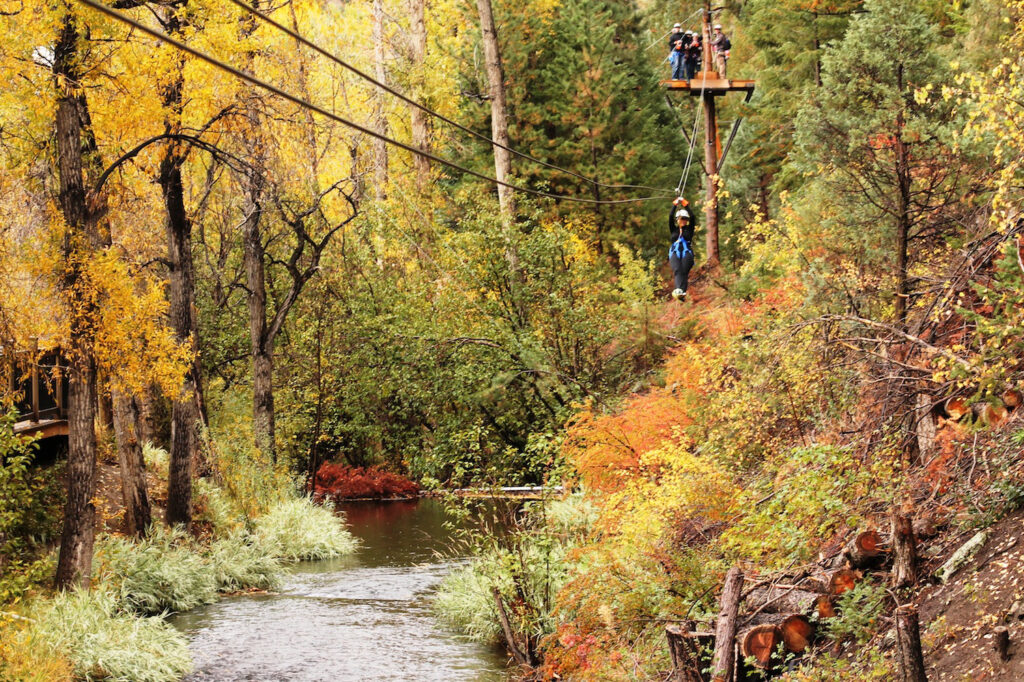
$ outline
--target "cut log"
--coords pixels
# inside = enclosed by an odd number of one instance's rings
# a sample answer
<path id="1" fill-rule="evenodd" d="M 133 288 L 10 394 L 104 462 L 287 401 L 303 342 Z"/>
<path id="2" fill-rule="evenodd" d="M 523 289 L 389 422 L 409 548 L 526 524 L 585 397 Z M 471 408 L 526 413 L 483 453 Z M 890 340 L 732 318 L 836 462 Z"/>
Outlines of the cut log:
<path id="1" fill-rule="evenodd" d="M 891 584 L 893 588 L 912 587 L 917 583 L 917 561 L 916 542 L 910 517 L 896 510 L 892 516 L 892 538 L 894 559 L 893 564 Z"/>
<path id="2" fill-rule="evenodd" d="M 992 428 L 1002 425 L 1009 418 L 1009 413 L 1007 409 L 1001 402 L 995 403 L 983 402 L 977 411 L 977 415 L 980 422 L 986 426 Z"/>
<path id="3" fill-rule="evenodd" d="M 920 639 L 919 623 L 918 614 L 916 608 L 910 605 L 897 607 L 895 614 L 898 654 L 901 674 L 903 682 L 927 682 Z"/>
<path id="4" fill-rule="evenodd" d="M 881 548 L 882 540 L 879 534 L 871 529 L 857 534 L 845 548 L 845 555 L 850 563 L 855 568 L 866 568 L 875 566 L 881 563 L 885 556 L 885 552 Z"/>
<path id="5" fill-rule="evenodd" d="M 699 654 L 699 645 L 692 633 L 690 626 L 673 624 L 666 627 L 666 635 L 673 667 L 671 679 L 674 682 L 703 682 Z"/>
<path id="6" fill-rule="evenodd" d="M 1002 402 L 1010 412 L 1015 410 L 1023 404 L 1024 404 L 1024 396 L 1021 391 L 1014 389 L 1006 389 L 1001 395 Z"/>
<path id="7" fill-rule="evenodd" d="M 745 658 L 752 658 L 756 667 L 766 669 L 770 668 L 772 655 L 783 641 L 783 636 L 779 625 L 764 624 L 755 626 L 743 632 L 739 638 L 741 655 Z"/>
<path id="8" fill-rule="evenodd" d="M 944 407 L 945 412 L 948 418 L 954 421 L 958 421 L 964 417 L 971 410 L 965 398 L 959 396 L 955 396 L 946 400 Z"/>
<path id="9" fill-rule="evenodd" d="M 786 617 L 778 627 L 787 651 L 794 654 L 801 654 L 808 648 L 814 636 L 815 628 L 808 618 L 800 614 L 793 614 Z"/>
<path id="10" fill-rule="evenodd" d="M 721 598 L 721 606 L 716 627 L 715 644 L 712 660 L 712 678 L 714 682 L 726 682 L 731 679 L 735 664 L 733 643 L 736 635 L 737 619 L 740 598 L 742 593 L 743 574 L 739 567 L 734 566 L 727 572 Z"/>
<path id="11" fill-rule="evenodd" d="M 1009 642 L 1009 632 L 1008 628 L 1004 626 L 1000 626 L 993 630 L 994 641 L 993 645 L 994 649 L 1000 657 L 1001 662 L 1007 662 L 1010 657 L 1008 652 Z"/>
<path id="12" fill-rule="evenodd" d="M 748 611 L 759 610 L 770 613 L 810 613 L 816 608 L 817 600 L 821 596 L 820 592 L 789 587 L 767 586 L 768 587 L 754 589 L 746 597 L 745 604 Z"/>
<path id="13" fill-rule="evenodd" d="M 860 577 L 857 572 L 849 569 L 840 569 L 830 574 L 828 586 L 828 591 L 831 596 L 836 597 L 855 587 Z"/>
<path id="14" fill-rule="evenodd" d="M 816 611 L 820 620 L 835 617 L 837 614 L 835 609 L 834 598 L 830 595 L 820 595 L 816 601 Z"/>

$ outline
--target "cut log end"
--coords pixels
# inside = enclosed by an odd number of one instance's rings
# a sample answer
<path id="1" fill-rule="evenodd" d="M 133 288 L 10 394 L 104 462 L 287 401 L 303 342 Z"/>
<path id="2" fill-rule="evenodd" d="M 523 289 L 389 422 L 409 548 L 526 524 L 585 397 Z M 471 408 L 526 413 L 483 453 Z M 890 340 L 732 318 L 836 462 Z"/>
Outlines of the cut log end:
<path id="1" fill-rule="evenodd" d="M 881 562 L 885 554 L 882 548 L 882 538 L 875 530 L 867 530 L 856 535 L 846 548 L 846 555 L 851 565 L 857 568 L 863 568 L 873 566 Z"/>
<path id="2" fill-rule="evenodd" d="M 834 596 L 838 596 L 854 588 L 858 579 L 856 572 L 848 569 L 840 569 L 831 575 L 828 586 L 830 595 Z"/>
<path id="3" fill-rule="evenodd" d="M 970 410 L 968 403 L 963 397 L 955 396 L 946 400 L 944 407 L 949 419 L 957 421 L 964 417 Z"/>
<path id="4" fill-rule="evenodd" d="M 834 618 L 837 614 L 835 608 L 834 599 L 829 595 L 822 595 L 817 598 L 815 607 L 819 618 L 820 619 Z"/>
<path id="5" fill-rule="evenodd" d="M 770 666 L 772 654 L 783 640 L 783 636 L 779 626 L 770 624 L 763 624 L 749 629 L 741 635 L 740 644 L 741 655 L 747 658 L 752 658 L 756 666 L 762 669 L 766 669 Z"/>
<path id="6" fill-rule="evenodd" d="M 1008 389 L 1002 393 L 1001 398 L 1004 405 L 1011 411 L 1015 410 L 1024 403 L 1024 394 L 1020 391 L 1016 389 Z"/>
<path id="7" fill-rule="evenodd" d="M 787 651 L 794 654 L 801 654 L 809 647 L 814 635 L 814 626 L 804 615 L 795 614 L 789 616 L 778 626 Z"/>

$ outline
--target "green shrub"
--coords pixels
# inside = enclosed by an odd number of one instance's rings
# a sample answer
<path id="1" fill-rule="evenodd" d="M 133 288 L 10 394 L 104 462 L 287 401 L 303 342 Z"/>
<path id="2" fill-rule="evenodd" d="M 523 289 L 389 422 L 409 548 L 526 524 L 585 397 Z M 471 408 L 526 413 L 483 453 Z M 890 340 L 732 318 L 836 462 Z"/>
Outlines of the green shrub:
<path id="1" fill-rule="evenodd" d="M 280 585 L 281 562 L 275 557 L 267 555 L 265 549 L 253 536 L 243 533 L 237 533 L 213 543 L 208 550 L 208 558 L 217 588 L 221 592 L 231 592 L 249 588 L 264 589 L 273 589 Z"/>
<path id="2" fill-rule="evenodd" d="M 52 600 L 40 605 L 35 614 L 35 622 L 28 630 L 25 636 L 46 646 L 51 652 L 70 659 L 76 679 L 134 682 L 160 682 L 178 680 L 191 670 L 191 662 L 186 639 L 160 617 L 139 618 L 120 611 L 117 597 L 102 589 L 89 592 L 71 591 L 58 594 Z"/>
<path id="3" fill-rule="evenodd" d="M 344 527 L 343 523 L 331 505 L 316 505 L 308 497 L 281 501 L 273 505 L 266 514 L 254 520 L 255 536 L 270 556 L 289 561 L 329 559 L 353 552 L 358 542 Z"/>
<path id="4" fill-rule="evenodd" d="M 158 614 L 167 611 L 185 611 L 216 600 L 218 585 L 209 563 L 196 549 L 183 531 L 154 525 L 146 539 L 138 541 L 122 537 L 107 537 L 102 540 L 96 555 L 96 581 L 108 588 L 122 610 L 145 615 Z"/>
<path id="5" fill-rule="evenodd" d="M 848 639 L 863 643 L 870 639 L 876 627 L 878 618 L 882 612 L 887 595 L 884 585 L 876 584 L 866 580 L 860 582 L 852 589 L 839 596 L 837 606 L 838 616 L 826 621 L 825 629 L 829 637 L 842 641 Z"/>

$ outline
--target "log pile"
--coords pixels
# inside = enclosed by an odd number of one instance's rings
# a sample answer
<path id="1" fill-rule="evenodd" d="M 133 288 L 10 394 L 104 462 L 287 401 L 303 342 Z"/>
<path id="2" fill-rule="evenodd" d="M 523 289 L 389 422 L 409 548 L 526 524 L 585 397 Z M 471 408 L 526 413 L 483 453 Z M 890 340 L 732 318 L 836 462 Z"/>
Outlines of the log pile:
<path id="1" fill-rule="evenodd" d="M 775 576 L 773 580 L 755 581 L 743 591 L 744 577 L 738 566 L 729 570 L 720 599 L 720 608 L 714 635 L 689 631 L 690 624 L 669 626 L 666 630 L 674 669 L 672 679 L 681 682 L 707 682 L 758 679 L 778 669 L 783 658 L 802 655 L 814 645 L 817 625 L 837 615 L 838 597 L 855 587 L 867 571 L 891 565 L 890 580 L 893 587 L 912 586 L 917 580 L 915 524 L 912 518 L 901 509 L 893 513 L 887 537 L 872 528 L 855 534 L 836 556 L 793 574 Z M 917 613 L 906 613 L 901 624 L 901 662 L 913 668 L 910 679 L 917 681 L 914 619 Z"/>

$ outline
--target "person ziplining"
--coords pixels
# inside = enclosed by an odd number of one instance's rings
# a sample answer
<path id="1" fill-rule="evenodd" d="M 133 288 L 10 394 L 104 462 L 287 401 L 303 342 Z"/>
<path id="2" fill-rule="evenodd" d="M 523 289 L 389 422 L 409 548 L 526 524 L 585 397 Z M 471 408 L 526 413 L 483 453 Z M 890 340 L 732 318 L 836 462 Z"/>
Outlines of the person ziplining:
<path id="1" fill-rule="evenodd" d="M 681 302 L 685 300 L 687 296 L 689 274 L 695 262 L 695 256 L 691 245 L 693 241 L 695 229 L 695 220 L 688 203 L 684 198 L 680 197 L 673 201 L 669 215 L 669 226 L 671 242 L 669 249 L 669 261 L 673 272 L 675 288 L 672 292 L 672 297 L 676 300 Z"/>

